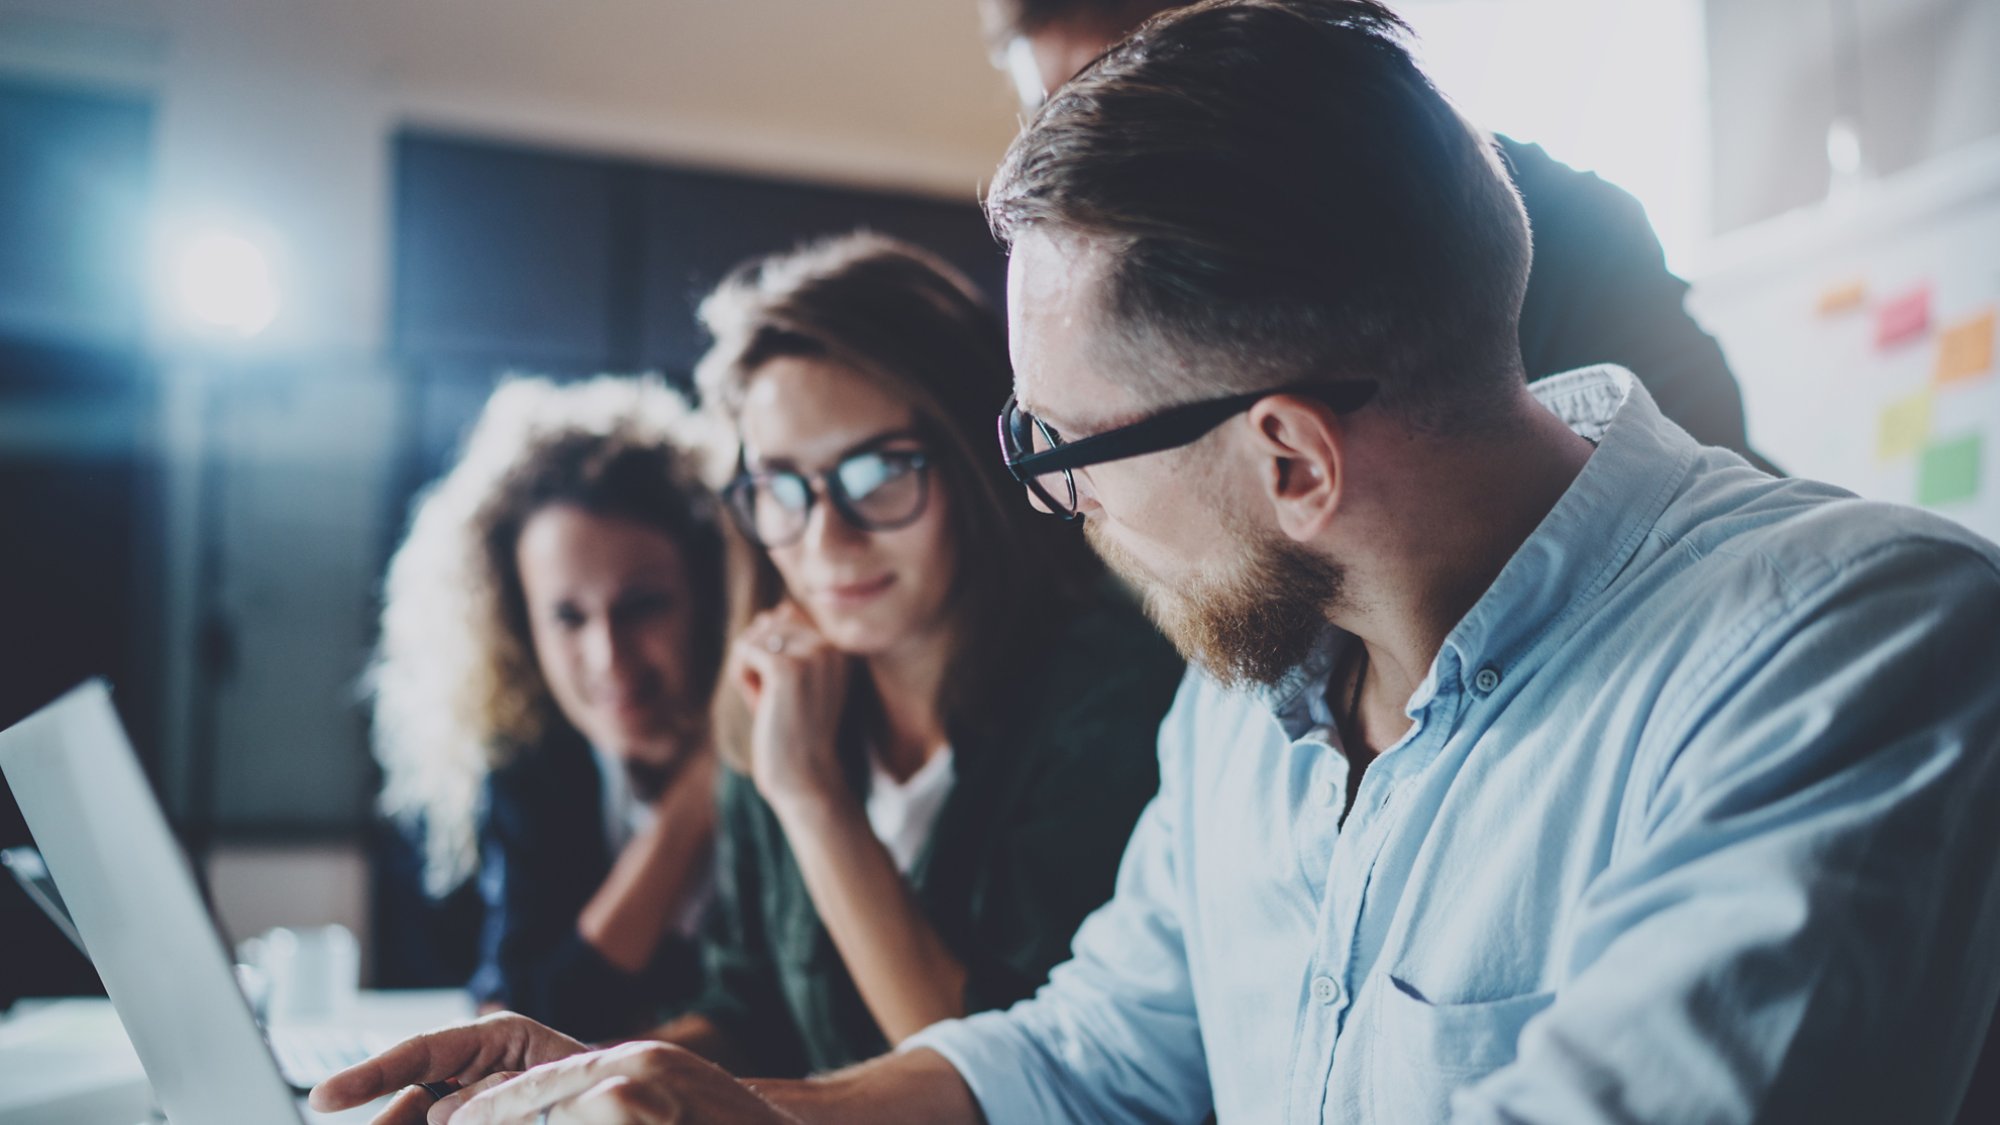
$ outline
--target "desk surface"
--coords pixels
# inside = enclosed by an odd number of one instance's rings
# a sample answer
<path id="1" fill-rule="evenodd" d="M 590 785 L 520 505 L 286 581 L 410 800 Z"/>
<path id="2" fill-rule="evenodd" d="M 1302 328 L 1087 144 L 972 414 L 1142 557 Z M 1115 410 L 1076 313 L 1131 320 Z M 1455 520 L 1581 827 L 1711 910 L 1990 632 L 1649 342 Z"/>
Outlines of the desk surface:
<path id="1" fill-rule="evenodd" d="M 99 997 L 19 1002 L 0 1022 L 0 1125 L 132 1125 L 149 1120 L 152 1110 L 150 1085 L 110 1002 Z M 419 1031 L 471 1017 L 473 1008 L 466 994 L 456 989 L 364 993 L 334 1026 L 386 1044 Z M 315 1124 L 365 1122 L 372 1116 L 366 1108 L 339 1115 L 303 1115 Z"/>

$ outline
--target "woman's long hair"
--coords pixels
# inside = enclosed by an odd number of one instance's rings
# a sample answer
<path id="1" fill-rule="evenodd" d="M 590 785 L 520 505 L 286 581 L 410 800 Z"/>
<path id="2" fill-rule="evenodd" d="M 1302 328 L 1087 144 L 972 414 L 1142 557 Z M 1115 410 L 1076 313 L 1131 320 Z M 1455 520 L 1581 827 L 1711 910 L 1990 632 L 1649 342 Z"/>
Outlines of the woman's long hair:
<path id="1" fill-rule="evenodd" d="M 512 379 L 496 389 L 471 432 L 457 465 L 419 497 L 406 538 L 390 563 L 385 584 L 380 641 L 364 683 L 373 703 L 373 743 L 386 778 L 379 805 L 385 813 L 423 831 L 425 888 L 439 895 L 458 885 L 476 866 L 476 826 L 484 778 L 521 752 L 568 728 L 535 659 L 516 558 L 518 533 L 534 513 L 557 502 L 657 529 L 677 545 L 685 562 L 697 622 L 692 707 L 704 708 L 720 661 L 722 553 L 717 507 L 700 479 L 697 424 L 680 396 L 656 379 L 603 377 L 565 386 L 541 379 Z"/>
<path id="2" fill-rule="evenodd" d="M 949 501 L 958 565 L 948 613 L 954 651 L 943 681 L 941 707 L 948 726 L 995 716 L 1012 678 L 1051 624 L 1070 611 L 1098 566 L 1072 528 L 1034 512 L 1000 459 L 994 422 L 1013 380 L 1002 321 L 965 278 L 933 255 L 895 240 L 866 232 L 837 237 L 743 264 L 700 304 L 700 318 L 715 341 L 695 370 L 704 411 L 719 420 L 710 435 L 725 434 L 714 465 L 734 467 L 741 445 L 735 435 L 746 390 L 761 366 L 781 357 L 818 357 L 833 361 L 913 407 Z M 730 637 L 784 596 L 783 580 L 765 553 L 731 528 L 729 538 Z M 738 696 L 725 685 L 716 702 L 717 749 L 731 766 L 747 770 L 748 715 Z"/>

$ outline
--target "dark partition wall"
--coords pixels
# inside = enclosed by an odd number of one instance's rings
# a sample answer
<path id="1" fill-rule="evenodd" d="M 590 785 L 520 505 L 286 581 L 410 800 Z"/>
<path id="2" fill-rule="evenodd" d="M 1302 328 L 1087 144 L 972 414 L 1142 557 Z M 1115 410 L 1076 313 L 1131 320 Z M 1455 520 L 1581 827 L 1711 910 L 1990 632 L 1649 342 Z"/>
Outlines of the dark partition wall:
<path id="1" fill-rule="evenodd" d="M 443 361 L 470 359 L 529 367 L 609 364 L 634 357 L 630 329 L 615 323 L 633 285 L 627 263 L 639 224 L 635 206 L 638 170 L 600 159 L 405 134 L 396 144 L 393 316 L 393 349 L 405 360 Z"/>
<path id="2" fill-rule="evenodd" d="M 689 370 L 706 345 L 694 318 L 695 302 L 737 262 L 808 239 L 863 227 L 904 239 L 931 250 L 961 269 L 997 304 L 1003 296 L 1005 261 L 969 191 L 963 203 L 680 171 L 657 170 L 650 174 L 645 195 L 644 287 L 638 295 L 643 318 L 642 363 L 667 372 Z"/>
<path id="3" fill-rule="evenodd" d="M 970 192 L 960 201 L 649 165 L 406 131 L 396 141 L 394 351 L 401 360 L 419 370 L 450 370 L 462 378 L 482 369 L 657 370 L 684 374 L 704 347 L 693 318 L 694 301 L 737 262 L 812 238 L 865 227 L 917 242 L 957 265 L 998 301 L 1006 265 Z"/>
<path id="4" fill-rule="evenodd" d="M 119 708 L 155 776 L 158 676 L 141 654 L 158 627 L 156 497 L 150 492 L 155 457 L 146 439 L 157 387 L 136 352 L 141 324 L 145 203 L 150 181 L 152 110 L 143 98 L 0 79 L 0 726 L 8 725 L 87 676 L 111 678 Z M 93 971 L 7 877 L 0 881 L 0 1010 L 18 996 L 88 992 L 99 988 Z M 11 796 L 0 788 L 0 847 L 29 843 L 29 835 Z"/>

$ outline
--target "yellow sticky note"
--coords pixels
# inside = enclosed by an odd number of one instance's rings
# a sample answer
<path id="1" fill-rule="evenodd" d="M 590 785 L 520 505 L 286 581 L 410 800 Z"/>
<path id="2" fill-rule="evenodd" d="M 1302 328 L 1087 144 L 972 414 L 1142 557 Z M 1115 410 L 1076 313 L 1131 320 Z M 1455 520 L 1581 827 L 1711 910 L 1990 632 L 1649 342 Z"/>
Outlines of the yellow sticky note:
<path id="1" fill-rule="evenodd" d="M 1976 377 L 1991 372 L 1993 367 L 1996 320 L 1995 311 L 1990 308 L 1984 312 L 1953 326 L 1942 332 L 1934 378 L 1937 383 L 1944 384 Z"/>
<path id="2" fill-rule="evenodd" d="M 1816 305 L 1819 316 L 1828 316 L 1858 308 L 1866 301 L 1866 287 L 1863 281 L 1857 279 L 1829 286 L 1820 293 Z"/>
<path id="3" fill-rule="evenodd" d="M 1928 437 L 1932 410 L 1931 393 L 1925 390 L 1888 405 L 1882 409 L 1878 419 L 1877 458 L 1884 461 L 1911 455 L 1924 445 Z"/>

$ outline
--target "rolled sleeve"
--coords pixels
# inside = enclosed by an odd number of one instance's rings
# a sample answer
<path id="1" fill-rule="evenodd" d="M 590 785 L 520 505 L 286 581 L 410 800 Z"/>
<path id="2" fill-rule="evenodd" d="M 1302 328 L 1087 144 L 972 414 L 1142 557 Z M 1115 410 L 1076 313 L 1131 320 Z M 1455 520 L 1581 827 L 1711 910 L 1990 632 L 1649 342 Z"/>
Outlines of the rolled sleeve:
<path id="1" fill-rule="evenodd" d="M 1005 1013 L 989 1012 L 937 1024 L 904 1041 L 897 1053 L 927 1048 L 945 1058 L 968 1084 L 989 1125 L 1011 1125 L 1079 1119 L 1078 1113 L 1062 1104 L 1063 1085 L 1050 1074 L 1030 1074 L 1031 1067 L 1041 1068 L 1040 1052 L 1024 1028 Z"/>
<path id="2" fill-rule="evenodd" d="M 1187 745 L 1178 702 L 1161 728 L 1161 790 L 1141 816 L 1121 864 L 1113 899 L 1086 920 L 1075 938 L 1073 958 L 1058 967 L 1039 993 L 1007 1010 L 939 1024 L 906 1041 L 903 1048 L 936 1050 L 961 1073 L 991 1125 L 1114 1120 L 1149 1123 L 1193 1123 L 1209 1112 L 1210 1091 L 1179 913 L 1176 830 L 1183 790 L 1172 767 Z"/>

